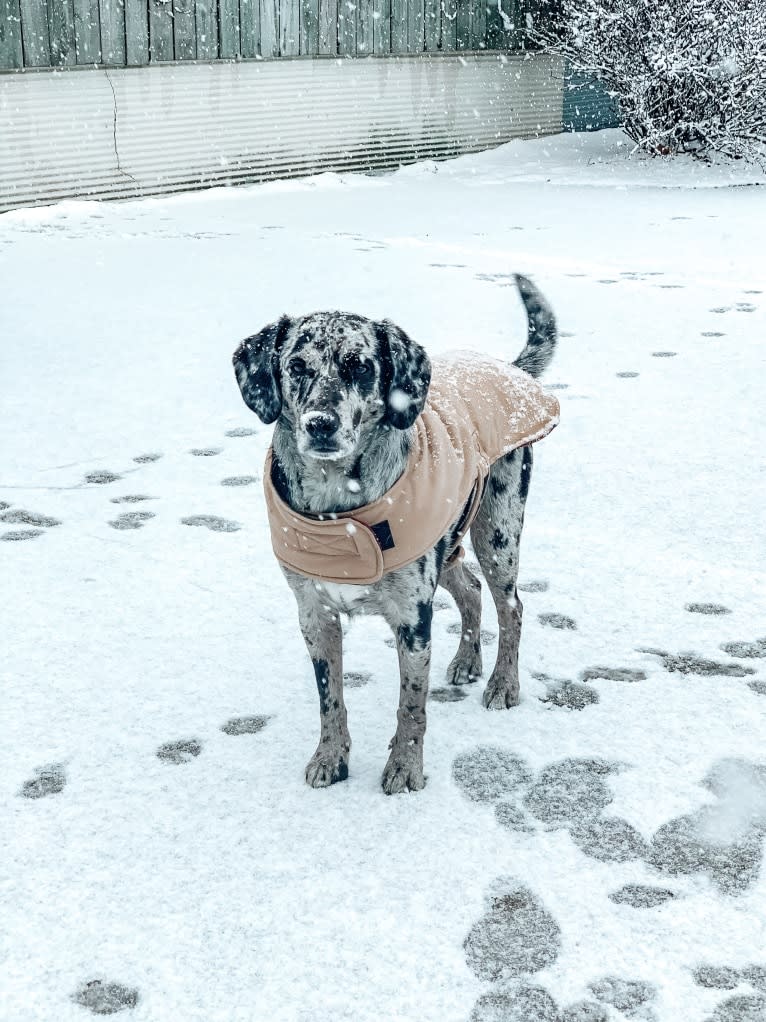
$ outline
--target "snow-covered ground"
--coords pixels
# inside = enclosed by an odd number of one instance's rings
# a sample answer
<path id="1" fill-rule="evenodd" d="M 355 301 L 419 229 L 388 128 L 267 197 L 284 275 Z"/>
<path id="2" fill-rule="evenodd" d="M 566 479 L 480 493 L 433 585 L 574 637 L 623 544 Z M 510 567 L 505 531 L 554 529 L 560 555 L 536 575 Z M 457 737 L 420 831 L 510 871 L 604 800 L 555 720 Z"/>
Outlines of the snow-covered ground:
<path id="1" fill-rule="evenodd" d="M 567 1022 L 629 1017 L 664 1022 L 766 1018 L 766 877 L 760 868 L 766 821 L 766 492 L 763 393 L 766 376 L 766 187 L 753 169 L 632 160 L 618 132 L 510 144 L 493 152 L 379 177 L 339 176 L 117 204 L 69 203 L 0 216 L 0 502 L 0 541 L 30 530 L 30 540 L 0 542 L 2 656 L 0 1017 L 11 1022 L 68 1022 L 114 1006 L 138 1022 Z M 484 711 L 477 684 L 459 701 L 430 701 L 424 792 L 387 799 L 378 786 L 395 720 L 398 674 L 383 622 L 358 620 L 346 636 L 347 699 L 353 743 L 349 781 L 317 792 L 302 781 L 318 732 L 317 697 L 290 593 L 271 554 L 259 481 L 270 432 L 242 404 L 229 361 L 236 342 L 280 314 L 333 306 L 396 320 L 433 352 L 468 347 L 512 359 L 524 343 L 524 316 L 509 274 L 529 272 L 553 302 L 563 333 L 547 383 L 559 389 L 561 426 L 538 446 L 522 548 L 525 619 L 521 651 L 522 705 L 504 714 Z M 455 645 L 456 610 L 445 595 L 436 616 L 432 690 L 439 690 Z M 485 663 L 492 661 L 496 623 L 485 591 Z M 132 511 L 151 514 L 134 529 L 120 527 Z M 214 528 L 182 524 L 200 514 Z"/>

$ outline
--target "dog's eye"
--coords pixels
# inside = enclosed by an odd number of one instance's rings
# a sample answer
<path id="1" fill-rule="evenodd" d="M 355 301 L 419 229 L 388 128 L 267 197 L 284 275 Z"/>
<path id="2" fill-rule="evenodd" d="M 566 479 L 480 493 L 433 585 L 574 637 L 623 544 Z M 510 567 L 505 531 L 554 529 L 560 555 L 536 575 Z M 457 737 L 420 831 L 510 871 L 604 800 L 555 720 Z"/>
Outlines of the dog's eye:
<path id="1" fill-rule="evenodd" d="M 372 366 L 369 363 L 360 361 L 354 361 L 348 368 L 353 379 L 365 381 L 369 379 L 373 372 Z"/>
<path id="2" fill-rule="evenodd" d="M 298 378 L 306 375 L 309 371 L 307 365 L 303 359 L 299 358 L 293 358 L 288 364 L 288 370 L 292 377 Z"/>

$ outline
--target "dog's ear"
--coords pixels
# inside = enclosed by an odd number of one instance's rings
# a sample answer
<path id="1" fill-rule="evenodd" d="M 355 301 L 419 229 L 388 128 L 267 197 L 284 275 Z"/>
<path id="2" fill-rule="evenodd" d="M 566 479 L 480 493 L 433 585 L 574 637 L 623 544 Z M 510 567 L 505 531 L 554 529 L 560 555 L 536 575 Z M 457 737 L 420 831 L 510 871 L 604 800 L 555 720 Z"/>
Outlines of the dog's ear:
<path id="1" fill-rule="evenodd" d="M 431 376 L 431 366 L 429 358 L 424 348 L 393 323 L 387 320 L 376 324 L 376 333 L 379 340 L 383 370 L 383 398 L 386 404 L 386 421 L 395 428 L 404 430 L 410 427 L 424 408 Z"/>
<path id="2" fill-rule="evenodd" d="M 274 422 L 279 416 L 282 406 L 281 384 L 278 366 L 279 353 L 291 321 L 289 317 L 283 316 L 278 322 L 270 324 L 254 335 L 245 339 L 236 350 L 232 359 L 237 380 L 245 403 L 266 425 Z"/>

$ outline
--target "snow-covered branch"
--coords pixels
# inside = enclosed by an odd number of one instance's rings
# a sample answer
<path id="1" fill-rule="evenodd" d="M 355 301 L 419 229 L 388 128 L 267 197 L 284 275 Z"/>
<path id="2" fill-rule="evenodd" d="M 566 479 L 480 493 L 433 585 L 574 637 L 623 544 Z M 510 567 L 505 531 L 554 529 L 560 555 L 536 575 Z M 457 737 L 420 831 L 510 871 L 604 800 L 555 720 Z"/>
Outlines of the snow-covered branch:
<path id="1" fill-rule="evenodd" d="M 618 98 L 626 132 L 643 150 L 657 155 L 688 151 L 701 155 L 719 152 L 733 158 L 748 158 L 766 164 L 766 0 L 560 0 L 555 20 L 542 21 L 531 29 L 532 40 L 566 57 L 576 70 L 594 75 Z"/>

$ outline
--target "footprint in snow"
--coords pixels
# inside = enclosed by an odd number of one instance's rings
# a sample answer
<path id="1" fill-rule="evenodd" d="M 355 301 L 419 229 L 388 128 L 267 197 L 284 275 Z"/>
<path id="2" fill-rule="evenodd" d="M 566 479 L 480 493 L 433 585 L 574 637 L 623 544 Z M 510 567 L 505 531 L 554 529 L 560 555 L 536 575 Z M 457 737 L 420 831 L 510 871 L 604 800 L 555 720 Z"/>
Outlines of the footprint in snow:
<path id="1" fill-rule="evenodd" d="M 256 435 L 258 433 L 255 429 L 243 427 L 236 427 L 225 432 L 225 436 L 231 438 L 242 438 Z"/>
<path id="2" fill-rule="evenodd" d="M 687 603 L 684 608 L 687 612 L 711 616 L 720 616 L 730 614 L 731 610 L 723 605 L 715 603 L 705 602 L 697 602 L 695 603 Z"/>
<path id="3" fill-rule="evenodd" d="M 269 715 L 256 715 L 229 719 L 224 725 L 222 725 L 220 730 L 230 736 L 235 736 L 258 733 L 266 727 L 270 719 Z"/>
<path id="4" fill-rule="evenodd" d="M 181 519 L 181 523 L 188 526 L 199 527 L 203 527 L 215 532 L 233 532 L 241 530 L 241 525 L 234 521 L 224 519 L 217 516 L 200 514 L 185 517 Z"/>
<path id="5" fill-rule="evenodd" d="M 561 930 L 556 920 L 532 891 L 511 878 L 501 877 L 495 880 L 486 901 L 486 912 L 471 928 L 463 944 L 467 965 L 479 979 L 493 982 L 518 978 L 541 970 L 553 964 L 559 956 L 561 945 Z"/>
<path id="6" fill-rule="evenodd" d="M 760 638 L 751 642 L 745 641 L 739 641 L 722 644 L 720 648 L 725 652 L 732 656 L 739 658 L 766 658 L 766 638 Z"/>
<path id="7" fill-rule="evenodd" d="M 612 1006 L 621 1012 L 637 1017 L 636 1012 L 645 1006 L 656 998 L 657 990 L 654 985 L 640 980 L 632 980 L 611 976 L 607 976 L 602 979 L 588 984 L 588 988 L 596 999 L 602 1003 Z M 645 1013 L 642 1018 L 648 1018 Z"/>
<path id="8" fill-rule="evenodd" d="M 613 817 L 600 817 L 586 822 L 575 822 L 569 831 L 575 844 L 588 856 L 602 862 L 624 862 L 644 858 L 648 851 L 647 843 L 636 829 L 624 819 Z"/>
<path id="9" fill-rule="evenodd" d="M 62 792 L 66 784 L 66 774 L 64 765 L 60 763 L 54 763 L 36 769 L 33 777 L 24 782 L 18 794 L 29 799 L 37 799 Z"/>
<path id="10" fill-rule="evenodd" d="M 210 447 L 211 448 L 193 448 L 188 451 L 192 456 L 199 457 L 213 457 L 219 455 L 223 449 Z"/>
<path id="11" fill-rule="evenodd" d="M 605 780 L 608 775 L 617 771 L 617 766 L 600 759 L 571 758 L 549 765 L 541 770 L 536 780 L 528 789 L 523 799 L 524 807 L 540 821 L 553 827 L 567 827 L 599 816 L 603 809 L 613 801 L 613 795 Z"/>
<path id="12" fill-rule="evenodd" d="M 453 763 L 452 772 L 453 780 L 467 798 L 475 802 L 492 802 L 507 796 L 528 784 L 532 779 L 531 771 L 523 760 L 501 747 L 487 745 L 474 748 L 457 756 Z"/>
<path id="13" fill-rule="evenodd" d="M 136 456 L 132 459 L 135 463 L 141 464 L 152 463 L 157 461 L 162 458 L 162 454 L 154 452 L 143 454 Z"/>
<path id="14" fill-rule="evenodd" d="M 247 475 L 240 476 L 228 477 L 221 480 L 221 485 L 227 487 L 239 487 L 248 486 L 258 482 L 257 476 Z"/>
<path id="15" fill-rule="evenodd" d="M 565 1009 L 560 1015 L 559 1022 L 609 1022 L 609 1016 L 607 1010 L 602 1005 L 597 1002 L 585 999 L 578 1002 Z"/>
<path id="16" fill-rule="evenodd" d="M 110 502 L 117 504 L 131 504 L 145 502 L 145 501 L 158 499 L 157 497 L 141 494 L 129 494 L 121 496 L 110 498 Z"/>
<path id="17" fill-rule="evenodd" d="M 531 580 L 531 581 L 520 583 L 517 588 L 522 592 L 533 593 L 543 593 L 548 591 L 549 587 L 549 583 L 544 580 Z"/>
<path id="18" fill-rule="evenodd" d="M 766 996 L 759 994 L 754 995 L 736 995 L 721 1002 L 709 1018 L 704 1022 L 762 1022 L 766 1017 Z"/>
<path id="19" fill-rule="evenodd" d="M 344 673 L 343 680 L 344 687 L 351 688 L 360 688 L 366 686 L 371 679 L 371 675 L 366 672 L 350 671 Z"/>
<path id="20" fill-rule="evenodd" d="M 4 510 L 0 515 L 0 522 L 8 524 L 14 524 L 27 525 L 42 528 L 49 528 L 57 526 L 61 524 L 60 520 L 49 516 L 20 509 L 14 509 L 10 510 Z"/>
<path id="21" fill-rule="evenodd" d="M 535 828 L 532 822 L 522 809 L 513 803 L 509 802 L 498 802 L 495 807 L 495 818 L 498 824 L 509 831 L 523 833 L 528 833 L 533 832 Z"/>
<path id="22" fill-rule="evenodd" d="M 627 905 L 635 909 L 644 908 L 654 908 L 676 898 L 676 893 L 670 889 L 637 884 L 628 884 L 617 890 L 610 893 L 608 898 L 617 905 Z"/>
<path id="23" fill-rule="evenodd" d="M 736 307 L 737 311 L 750 313 L 756 311 L 756 306 L 750 303 L 737 303 Z"/>
<path id="24" fill-rule="evenodd" d="M 482 645 L 487 645 L 492 643 L 496 637 L 496 633 L 485 629 L 481 629 L 480 634 L 480 641 Z M 455 635 L 463 635 L 462 626 L 460 622 L 453 622 L 447 626 L 446 630 L 448 634 Z M 465 633 L 469 640 L 472 634 L 468 631 Z"/>
<path id="25" fill-rule="evenodd" d="M 664 651 L 652 648 L 638 648 L 637 651 L 660 657 L 666 670 L 671 673 L 675 673 L 717 677 L 742 677 L 755 673 L 754 669 L 734 663 L 730 664 L 723 663 L 699 657 L 693 654 L 670 654 Z"/>
<path id="26" fill-rule="evenodd" d="M 155 517 L 154 512 L 144 511 L 133 511 L 121 514 L 115 519 L 108 522 L 111 527 L 117 530 L 136 530 L 142 528 L 147 521 Z"/>
<path id="27" fill-rule="evenodd" d="M 710 309 L 709 311 L 716 314 L 723 314 L 731 310 L 732 306 L 722 306 L 716 307 Z"/>
<path id="28" fill-rule="evenodd" d="M 0 541 L 11 542 L 20 542 L 33 539 L 43 535 L 45 530 L 41 529 L 28 529 L 24 530 L 10 530 L 0 535 Z"/>
<path id="29" fill-rule="evenodd" d="M 703 964 L 694 969 L 692 974 L 695 984 L 704 988 L 729 990 L 737 987 L 740 982 L 740 971 L 731 967 Z"/>
<path id="30" fill-rule="evenodd" d="M 581 681 L 588 682 L 599 679 L 629 683 L 633 683 L 646 680 L 647 676 L 646 672 L 641 669 L 623 668 L 613 668 L 597 666 L 586 669 L 581 672 Z"/>
<path id="31" fill-rule="evenodd" d="M 755 680 L 748 683 L 748 687 L 754 692 L 759 695 L 766 695 L 766 680 Z"/>
<path id="32" fill-rule="evenodd" d="M 119 474 L 108 470 L 95 470 L 84 475 L 84 481 L 91 484 L 104 485 L 120 480 L 123 477 Z"/>
<path id="33" fill-rule="evenodd" d="M 618 378 L 626 378 L 624 379 L 633 378 L 637 378 L 640 374 L 635 371 L 623 371 L 615 373 Z"/>
<path id="34" fill-rule="evenodd" d="M 599 693 L 593 688 L 585 685 L 581 685 L 567 680 L 563 680 L 550 686 L 544 697 L 540 697 L 540 702 L 554 707 L 580 711 L 590 705 L 598 703 L 600 699 Z"/>
<path id="35" fill-rule="evenodd" d="M 440 703 L 450 703 L 464 700 L 467 696 L 467 693 L 463 687 L 453 685 L 448 688 L 438 688 L 434 689 L 429 692 L 429 700 Z"/>
<path id="36" fill-rule="evenodd" d="M 560 630 L 577 630 L 577 625 L 573 618 L 557 613 L 544 613 L 538 615 L 538 621 L 544 626 Z"/>
<path id="37" fill-rule="evenodd" d="M 469 1022 L 561 1022 L 557 1004 L 544 988 L 536 985 L 523 984 L 514 991 L 491 991 L 481 996 L 476 1003 L 469 1018 Z"/>
<path id="38" fill-rule="evenodd" d="M 703 331 L 700 336 L 707 337 L 723 337 L 727 335 L 723 332 L 715 331 Z"/>
<path id="39" fill-rule="evenodd" d="M 197 739 L 190 739 L 186 740 L 178 740 L 165 743 L 158 748 L 156 753 L 157 757 L 166 762 L 177 765 L 190 762 L 193 759 L 199 756 L 202 750 L 202 743 Z"/>
<path id="40" fill-rule="evenodd" d="M 691 813 L 671 819 L 656 830 L 645 861 L 667 875 L 693 874 L 700 873 L 708 876 L 721 893 L 733 896 L 744 892 L 758 877 L 763 855 L 763 840 L 766 827 L 766 764 L 730 759 L 717 761 L 701 783 L 719 799 Z"/>
<path id="41" fill-rule="evenodd" d="M 659 358 L 667 358 L 676 357 L 677 353 L 673 351 L 652 351 L 652 357 Z"/>
<path id="42" fill-rule="evenodd" d="M 93 980 L 83 984 L 77 992 L 71 996 L 73 1001 L 97 1015 L 111 1015 L 136 1006 L 139 999 L 138 991 L 121 984 L 99 980 Z"/>

